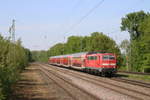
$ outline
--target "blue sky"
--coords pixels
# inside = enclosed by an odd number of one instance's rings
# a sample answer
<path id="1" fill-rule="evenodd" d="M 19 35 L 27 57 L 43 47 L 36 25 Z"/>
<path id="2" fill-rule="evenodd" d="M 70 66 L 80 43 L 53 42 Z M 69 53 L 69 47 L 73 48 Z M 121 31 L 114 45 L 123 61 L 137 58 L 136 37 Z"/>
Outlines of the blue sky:
<path id="1" fill-rule="evenodd" d="M 12 19 L 16 19 L 16 36 L 17 38 L 21 38 L 23 43 L 23 46 L 32 50 L 46 50 L 50 47 L 59 42 L 63 42 L 66 41 L 67 37 L 73 35 L 77 35 L 84 36 L 96 31 L 103 32 L 107 35 L 108 35 L 115 40 L 118 44 L 124 39 L 129 39 L 129 34 L 126 32 L 120 32 L 120 28 L 121 18 L 127 14 L 131 12 L 133 12 L 143 10 L 146 12 L 150 12 L 150 0 L 106 0 L 77 26 L 74 29 L 70 30 L 70 27 L 76 23 L 91 9 L 99 2 L 102 0 L 0 0 L 0 31 L 3 36 L 8 36 L 8 27 L 11 25 Z M 65 32 L 69 30 L 69 33 L 65 33 Z"/>

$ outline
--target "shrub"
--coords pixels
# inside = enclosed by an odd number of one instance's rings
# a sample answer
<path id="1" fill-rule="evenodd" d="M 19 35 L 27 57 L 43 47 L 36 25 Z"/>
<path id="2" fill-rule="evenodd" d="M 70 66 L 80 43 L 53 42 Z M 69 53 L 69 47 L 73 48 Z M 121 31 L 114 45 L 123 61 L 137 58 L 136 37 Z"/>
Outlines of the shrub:
<path id="1" fill-rule="evenodd" d="M 19 39 L 17 42 L 13 43 L 7 38 L 3 38 L 0 34 L 0 100 L 7 99 L 8 99 L 11 93 L 11 88 L 14 83 L 16 83 L 19 78 L 19 72 L 24 69 L 27 65 L 29 61 L 29 53 L 26 53 L 30 51 L 28 49 L 24 49 L 21 45 L 21 41 Z"/>

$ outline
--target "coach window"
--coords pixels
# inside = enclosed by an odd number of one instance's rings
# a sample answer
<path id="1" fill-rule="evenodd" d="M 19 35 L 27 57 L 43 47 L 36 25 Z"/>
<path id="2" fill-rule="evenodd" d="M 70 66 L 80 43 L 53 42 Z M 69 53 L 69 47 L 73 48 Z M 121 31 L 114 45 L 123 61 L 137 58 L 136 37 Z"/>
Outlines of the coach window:
<path id="1" fill-rule="evenodd" d="M 97 60 L 97 56 L 88 56 L 88 60 Z"/>
<path id="2" fill-rule="evenodd" d="M 88 56 L 88 60 L 92 60 L 93 58 L 93 56 Z"/>
<path id="3" fill-rule="evenodd" d="M 91 60 L 91 56 L 88 56 L 88 60 Z"/>
<path id="4" fill-rule="evenodd" d="M 94 59 L 92 60 L 97 60 L 97 56 L 93 56 Z"/>

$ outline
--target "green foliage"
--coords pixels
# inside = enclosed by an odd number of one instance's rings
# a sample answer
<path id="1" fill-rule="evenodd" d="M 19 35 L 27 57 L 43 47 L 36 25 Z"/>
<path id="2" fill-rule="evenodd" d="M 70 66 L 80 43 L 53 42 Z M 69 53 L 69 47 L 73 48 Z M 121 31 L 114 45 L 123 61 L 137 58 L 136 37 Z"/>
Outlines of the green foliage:
<path id="1" fill-rule="evenodd" d="M 143 68 L 142 68 L 144 72 L 144 68 L 149 69 L 150 69 L 150 16 L 142 22 L 140 28 L 139 29 L 142 34 L 142 37 L 140 39 L 141 43 L 140 41 L 140 45 L 139 43 L 142 53 L 143 57 L 142 55 L 142 63 L 141 61 Z"/>
<path id="2" fill-rule="evenodd" d="M 30 51 L 26 49 L 25 49 L 21 46 L 21 42 L 19 39 L 16 43 L 12 43 L 9 39 L 5 38 L 3 38 L 0 34 L 0 100 L 6 99 L 10 96 L 11 92 L 11 88 L 14 83 L 18 80 L 19 76 L 19 72 L 23 69 L 24 69 L 26 65 L 27 65 L 30 58 L 29 57 L 29 53 Z"/>
<path id="3" fill-rule="evenodd" d="M 65 45 L 65 54 L 72 53 L 79 52 L 83 51 L 82 50 L 83 45 L 82 47 L 83 42 L 82 44 L 83 37 L 79 36 L 70 36 L 68 39 L 67 43 Z M 63 46 L 62 45 L 62 47 L 63 47 Z"/>
<path id="4" fill-rule="evenodd" d="M 135 12 L 127 14 L 124 18 L 122 18 L 121 26 L 121 30 L 124 31 L 128 31 L 130 35 L 131 40 L 137 39 L 141 34 L 138 29 L 139 29 L 139 27 L 141 23 L 141 21 L 142 23 L 144 19 L 148 17 L 147 16 L 150 14 L 147 14 L 143 11 L 138 11 L 140 12 Z"/>
<path id="5" fill-rule="evenodd" d="M 102 33 L 95 32 L 91 34 L 90 43 L 88 45 L 90 46 L 89 51 L 103 51 L 107 52 L 114 53 L 118 54 L 120 52 L 118 47 L 115 42 L 115 41 L 110 38 Z"/>
<path id="6" fill-rule="evenodd" d="M 45 51 L 34 51 L 30 52 L 32 53 L 32 61 L 45 62 L 47 62 L 48 58 L 47 52 Z"/>
<path id="7" fill-rule="evenodd" d="M 133 71 L 144 72 L 144 69 L 146 69 L 150 68 L 150 50 L 149 52 L 150 48 L 150 28 L 149 30 L 150 24 L 150 14 L 148 13 L 142 12 L 144 11 L 138 11 L 140 12 L 136 12 L 127 14 L 125 18 L 122 18 L 122 23 L 121 30 L 124 31 L 128 31 L 130 34 L 131 39 L 130 40 L 130 47 L 129 45 L 130 49 L 129 52 L 127 52 L 126 56 L 129 56 L 129 62 L 130 70 Z"/>

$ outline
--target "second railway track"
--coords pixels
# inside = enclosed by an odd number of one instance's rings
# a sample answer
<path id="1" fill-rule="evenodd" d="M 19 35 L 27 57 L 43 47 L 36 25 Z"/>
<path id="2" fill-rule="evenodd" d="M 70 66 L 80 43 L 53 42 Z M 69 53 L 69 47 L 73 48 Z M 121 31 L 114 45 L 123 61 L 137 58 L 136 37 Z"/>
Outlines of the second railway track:
<path id="1" fill-rule="evenodd" d="M 150 83 L 147 83 L 139 81 L 129 79 L 121 78 L 113 78 L 110 80 L 118 81 L 130 84 L 139 86 L 143 87 L 150 88 Z"/>

